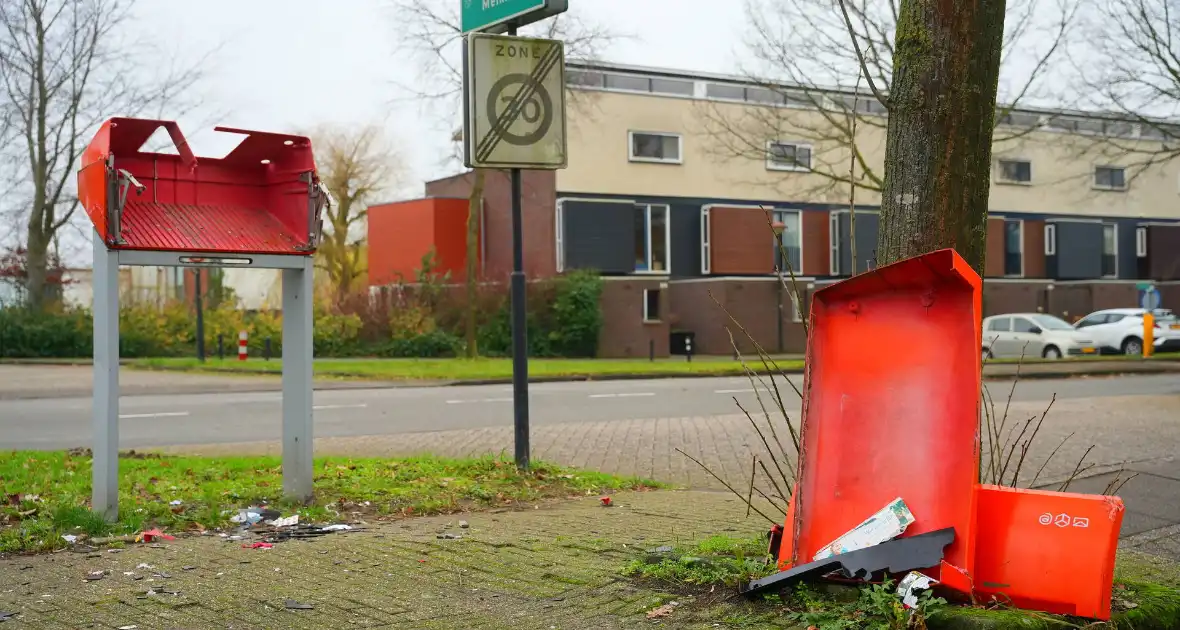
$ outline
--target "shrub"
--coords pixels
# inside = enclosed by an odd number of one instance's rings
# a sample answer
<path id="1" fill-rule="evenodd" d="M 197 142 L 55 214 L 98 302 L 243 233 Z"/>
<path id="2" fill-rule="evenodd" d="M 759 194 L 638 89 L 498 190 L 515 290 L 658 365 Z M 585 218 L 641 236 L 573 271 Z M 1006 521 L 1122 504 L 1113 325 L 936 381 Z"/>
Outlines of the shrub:
<path id="1" fill-rule="evenodd" d="M 397 358 L 427 358 L 450 357 L 456 356 L 461 353 L 463 342 L 453 334 L 438 329 L 421 334 L 392 339 L 381 348 L 380 355 L 384 357 Z"/>
<path id="2" fill-rule="evenodd" d="M 92 352 L 93 323 L 89 312 L 84 309 L 72 309 L 49 313 L 38 313 L 22 308 L 0 309 L 0 358 L 73 358 L 90 356 Z"/>

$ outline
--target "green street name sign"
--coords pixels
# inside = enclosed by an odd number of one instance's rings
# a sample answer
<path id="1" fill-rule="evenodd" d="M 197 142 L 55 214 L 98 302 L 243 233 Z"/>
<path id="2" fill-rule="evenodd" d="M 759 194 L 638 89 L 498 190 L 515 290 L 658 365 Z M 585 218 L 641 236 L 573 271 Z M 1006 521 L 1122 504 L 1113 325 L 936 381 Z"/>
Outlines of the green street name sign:
<path id="1" fill-rule="evenodd" d="M 490 33 L 504 33 L 512 26 L 519 27 L 560 14 L 568 9 L 568 0 L 461 0 L 461 25 L 463 33 L 476 31 Z"/>

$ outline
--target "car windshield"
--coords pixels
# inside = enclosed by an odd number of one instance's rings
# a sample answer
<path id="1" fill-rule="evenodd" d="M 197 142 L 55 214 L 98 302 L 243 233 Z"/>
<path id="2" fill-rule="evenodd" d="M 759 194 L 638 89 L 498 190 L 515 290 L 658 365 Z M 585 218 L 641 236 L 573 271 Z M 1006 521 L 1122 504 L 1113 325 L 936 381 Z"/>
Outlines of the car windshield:
<path id="1" fill-rule="evenodd" d="M 1046 330 L 1073 330 L 1073 326 L 1061 319 L 1050 315 L 1039 314 L 1031 317 L 1038 326 Z"/>

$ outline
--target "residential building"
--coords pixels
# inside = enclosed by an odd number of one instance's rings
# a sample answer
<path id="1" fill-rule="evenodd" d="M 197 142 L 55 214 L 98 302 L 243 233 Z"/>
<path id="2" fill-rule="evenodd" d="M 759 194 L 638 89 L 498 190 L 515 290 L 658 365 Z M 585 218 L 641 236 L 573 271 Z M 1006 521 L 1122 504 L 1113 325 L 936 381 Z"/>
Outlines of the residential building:
<path id="1" fill-rule="evenodd" d="M 875 266 L 879 195 L 874 189 L 857 190 L 855 213 L 849 210 L 847 175 L 853 154 L 847 141 L 833 140 L 845 110 L 860 112 L 854 138 L 860 173 L 882 174 L 885 149 L 885 109 L 869 96 L 834 91 L 819 93 L 778 86 L 773 90 L 732 77 L 608 64 L 568 64 L 569 95 L 569 168 L 555 172 L 525 171 L 523 204 L 526 272 L 535 279 L 578 268 L 595 268 L 608 279 L 602 303 L 606 319 L 599 353 L 605 356 L 647 356 L 653 345 L 659 355 L 673 350 L 674 333 L 693 333 L 696 353 L 730 353 L 730 314 L 768 351 L 801 352 L 805 346 L 803 319 L 810 295 L 816 288 Z M 994 145 L 984 303 L 986 313 L 1040 310 L 1072 319 L 1097 309 L 1134 306 L 1137 281 L 1153 280 L 1161 289 L 1165 306 L 1180 307 L 1180 161 L 1159 160 L 1145 166 L 1142 156 L 1163 142 L 1153 128 L 1081 112 L 1012 109 L 999 118 Z M 489 173 L 482 213 L 481 275 L 496 282 L 505 279 L 511 262 L 508 180 L 503 172 Z M 427 183 L 426 198 L 467 197 L 471 173 Z M 376 250 L 395 232 L 424 229 L 391 213 L 382 230 L 369 229 Z M 792 271 L 801 290 L 800 305 L 781 289 L 777 271 Z M 782 263 L 770 224 L 781 230 L 789 266 Z M 734 329 L 741 350 L 749 352 L 753 345 Z M 418 250 L 440 237 L 419 237 Z"/>

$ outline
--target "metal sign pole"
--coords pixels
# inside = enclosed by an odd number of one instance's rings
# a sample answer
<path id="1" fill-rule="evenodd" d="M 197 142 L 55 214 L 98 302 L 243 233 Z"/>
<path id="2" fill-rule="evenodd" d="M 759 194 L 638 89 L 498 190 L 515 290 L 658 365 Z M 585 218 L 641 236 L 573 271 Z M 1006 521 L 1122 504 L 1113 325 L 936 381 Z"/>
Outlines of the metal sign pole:
<path id="1" fill-rule="evenodd" d="M 204 336 L 203 300 L 202 295 L 203 288 L 201 275 L 202 271 L 200 268 L 194 270 L 194 299 L 196 315 L 196 348 L 198 360 L 204 364 L 206 358 Z"/>
<path id="2" fill-rule="evenodd" d="M 515 462 L 519 470 L 528 470 L 530 462 L 530 442 L 528 385 L 527 320 L 526 286 L 523 264 L 522 174 L 520 168 L 512 168 L 510 172 L 511 182 L 511 206 L 513 266 L 510 283 L 512 318 L 514 429 Z M 516 36 L 516 29 L 514 25 L 507 33 L 511 36 Z"/>
<path id="3" fill-rule="evenodd" d="M 119 255 L 117 251 L 108 249 L 100 234 L 95 230 L 93 241 L 93 396 L 92 500 L 91 508 L 109 521 L 116 521 L 118 516 L 119 383 Z"/>

